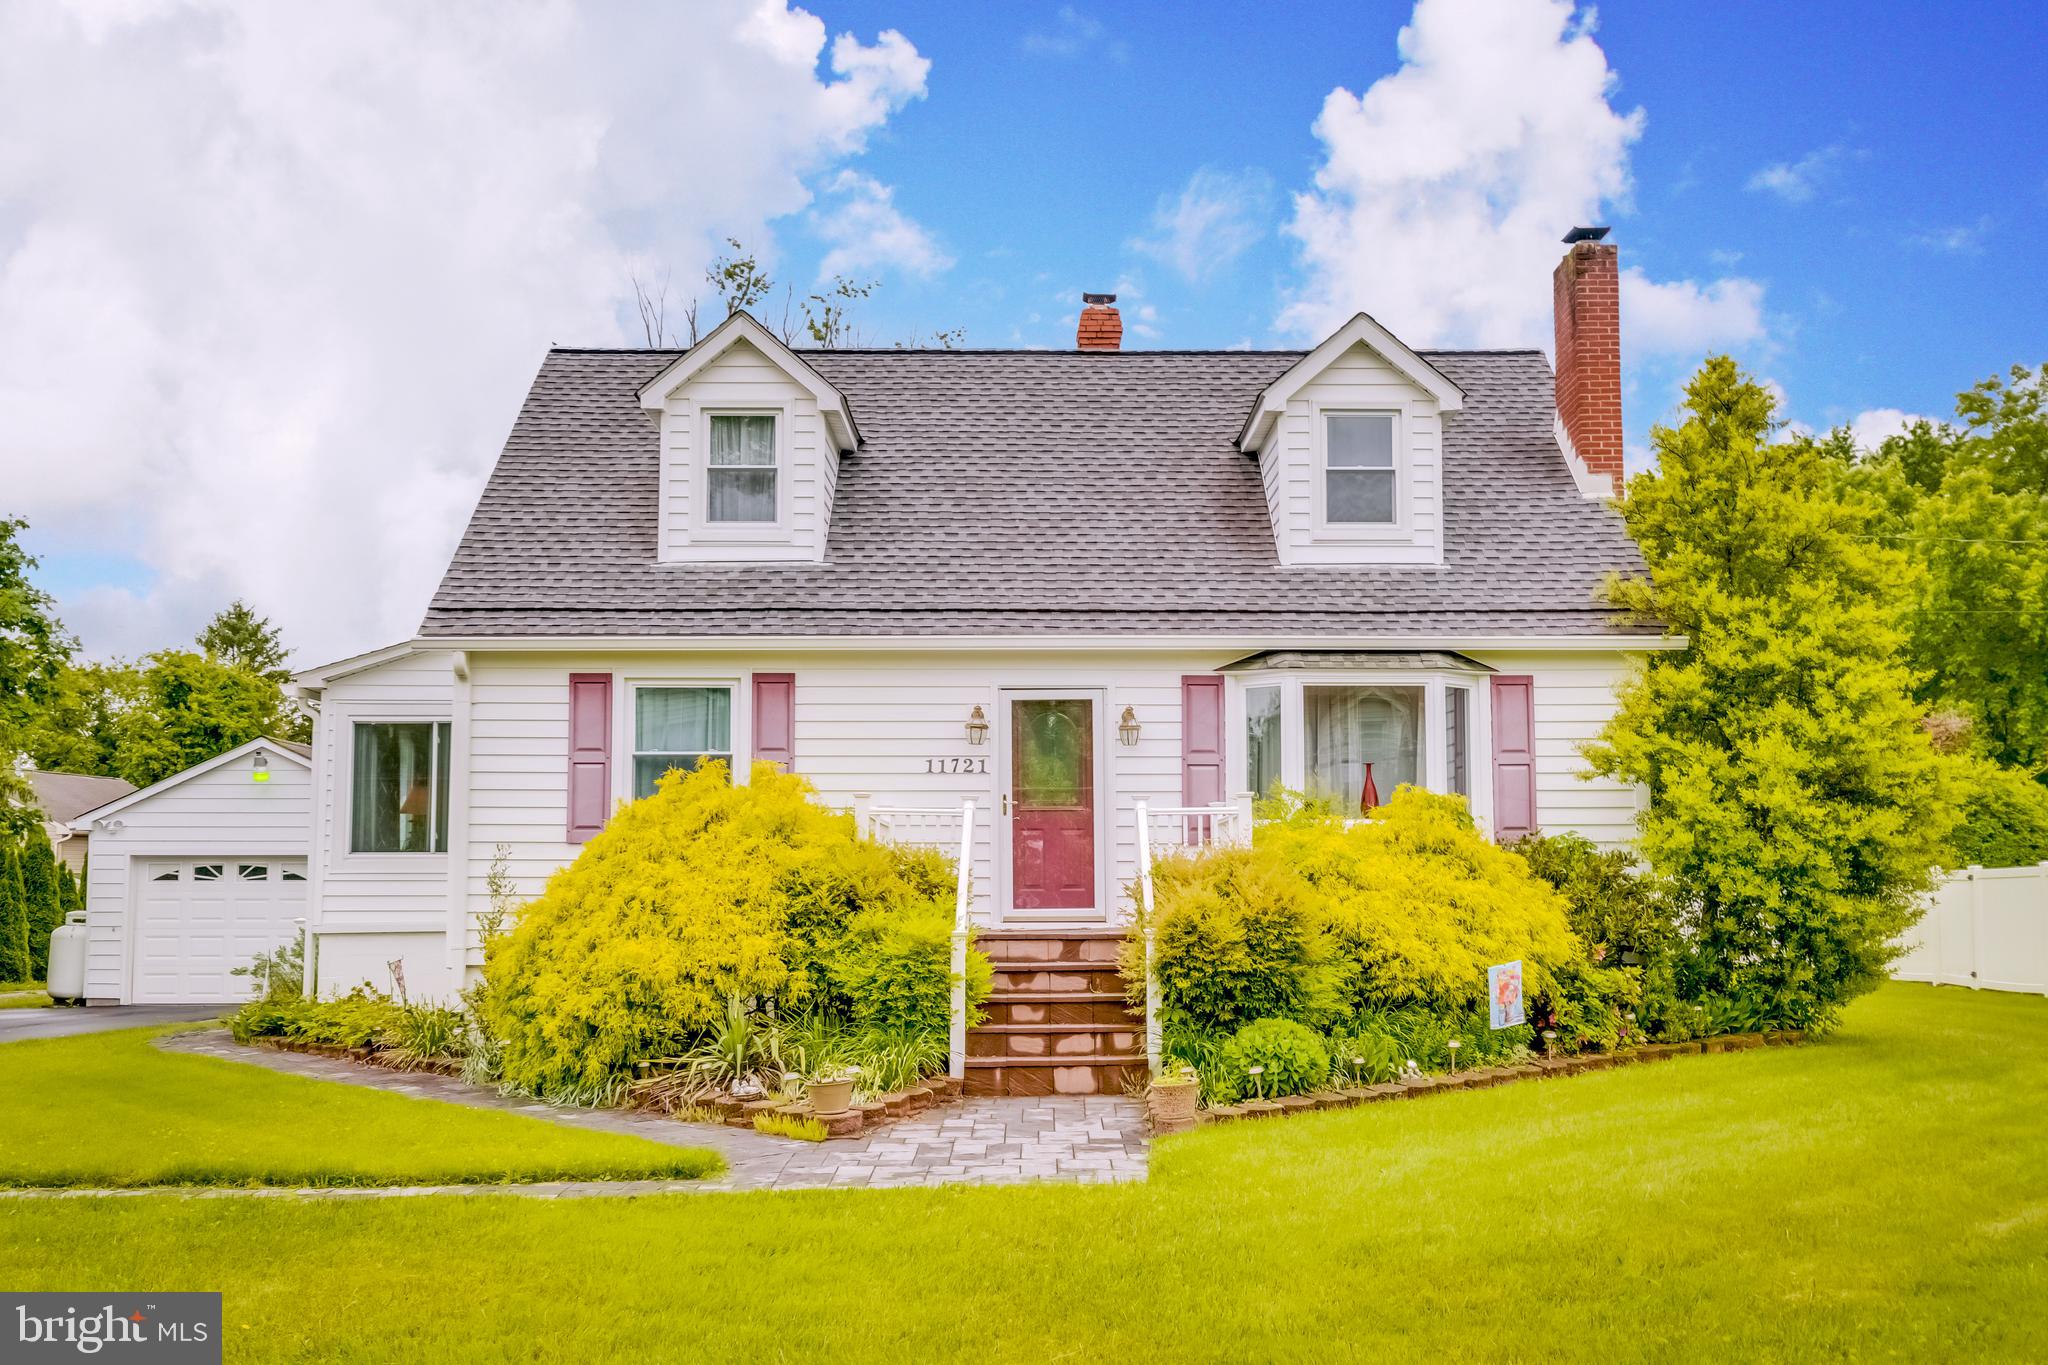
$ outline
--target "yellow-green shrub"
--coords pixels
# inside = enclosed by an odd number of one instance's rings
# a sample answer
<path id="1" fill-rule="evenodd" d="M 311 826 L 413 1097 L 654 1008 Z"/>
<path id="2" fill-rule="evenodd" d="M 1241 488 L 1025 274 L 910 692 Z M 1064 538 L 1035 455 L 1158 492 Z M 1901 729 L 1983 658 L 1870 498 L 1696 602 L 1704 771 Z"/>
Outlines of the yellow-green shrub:
<path id="1" fill-rule="evenodd" d="M 824 966 L 854 926 L 872 940 L 894 919 L 923 922 L 950 913 L 951 879 L 941 859 L 860 838 L 850 817 L 818 807 L 809 784 L 768 764 L 756 764 L 748 786 L 731 785 L 723 764 L 710 763 L 691 773 L 670 773 L 650 798 L 624 805 L 487 952 L 485 1013 L 502 1047 L 502 1079 L 516 1087 L 541 1094 L 598 1093 L 644 1058 L 672 1054 L 722 1015 L 729 998 L 765 997 L 787 1010 L 832 994 Z"/>
<path id="2" fill-rule="evenodd" d="M 1584 961 L 1585 949 L 1570 930 L 1566 902 L 1517 855 L 1492 843 L 1477 831 L 1462 799 L 1403 786 L 1369 823 L 1346 827 L 1341 819 L 1312 807 L 1296 806 L 1256 830 L 1257 854 L 1291 868 L 1319 895 L 1344 1012 L 1418 1004 L 1438 1011 L 1460 1011 L 1483 1003 L 1487 966 L 1514 960 L 1523 961 L 1525 987 L 1532 998 L 1549 992 L 1554 968 Z"/>
<path id="3" fill-rule="evenodd" d="M 1232 1031 L 1254 1020 L 1272 1018 L 1320 1025 L 1336 1010 L 1323 912 L 1314 890 L 1282 860 L 1265 849 L 1223 848 L 1201 854 L 1165 857 L 1155 862 L 1155 973 L 1159 983 L 1162 1019 L 1169 1027 Z M 1142 925 L 1123 945 L 1121 966 L 1134 1002 L 1142 1004 L 1144 992 Z"/>

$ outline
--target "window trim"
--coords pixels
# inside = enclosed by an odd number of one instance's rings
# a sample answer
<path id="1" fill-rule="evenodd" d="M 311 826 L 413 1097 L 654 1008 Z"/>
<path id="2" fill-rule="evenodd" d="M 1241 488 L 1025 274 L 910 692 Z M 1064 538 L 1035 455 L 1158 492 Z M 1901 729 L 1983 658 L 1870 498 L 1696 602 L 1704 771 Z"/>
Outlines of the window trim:
<path id="1" fill-rule="evenodd" d="M 404 713 L 384 714 L 372 711 L 351 712 L 336 719 L 346 737 L 337 741 L 342 770 L 337 792 L 344 804 L 338 837 L 338 861 L 341 866 L 365 870 L 380 863 L 395 869 L 417 869 L 429 860 L 448 858 L 448 849 L 417 851 L 376 851 L 355 849 L 356 736 L 358 727 L 365 725 L 433 725 L 436 745 L 447 744 L 450 791 L 446 794 L 449 817 L 445 839 L 452 842 L 455 837 L 454 803 L 456 782 L 453 725 L 451 716 Z M 433 783 L 439 783 L 441 767 L 437 750 L 431 769 Z M 438 806 L 442 795 L 430 785 L 430 804 Z"/>
<path id="2" fill-rule="evenodd" d="M 1311 411 L 1311 442 L 1314 516 L 1313 537 L 1316 541 L 1343 542 L 1403 541 L 1411 539 L 1412 461 L 1408 452 L 1409 428 L 1406 406 L 1330 401 L 1313 403 Z M 1332 415 L 1386 415 L 1392 422 L 1391 448 L 1394 489 L 1394 518 L 1387 522 L 1331 522 L 1328 515 L 1329 442 L 1327 421 Z"/>
<path id="3" fill-rule="evenodd" d="M 1233 674 L 1227 692 L 1228 775 L 1232 789 L 1243 790 L 1249 779 L 1247 691 L 1265 686 L 1281 689 L 1281 785 L 1290 792 L 1306 790 L 1306 686 L 1420 687 L 1423 691 L 1423 785 L 1432 792 L 1449 794 L 1448 691 L 1454 687 L 1468 690 L 1468 767 L 1472 791 L 1466 799 L 1482 831 L 1492 828 L 1492 739 L 1489 707 L 1483 704 L 1489 673 L 1475 670 L 1431 669 L 1276 668 Z M 1382 799 L 1392 797 L 1391 787 L 1382 787 Z"/>
<path id="4" fill-rule="evenodd" d="M 638 674 L 619 679 L 615 684 L 613 743 L 613 799 L 629 802 L 638 799 L 636 788 L 637 696 L 642 689 L 681 688 L 721 688 L 730 693 L 729 761 L 734 785 L 746 785 L 751 767 L 752 722 L 749 675 L 726 676 Z"/>
<path id="5" fill-rule="evenodd" d="M 700 402 L 690 404 L 691 456 L 691 485 L 687 517 L 691 539 L 708 543 L 785 543 L 791 535 L 791 484 L 793 475 L 791 451 L 792 405 L 785 403 Z M 709 515 L 711 418 L 748 416 L 772 417 L 775 422 L 776 515 L 773 521 L 749 522 L 713 522 Z"/>

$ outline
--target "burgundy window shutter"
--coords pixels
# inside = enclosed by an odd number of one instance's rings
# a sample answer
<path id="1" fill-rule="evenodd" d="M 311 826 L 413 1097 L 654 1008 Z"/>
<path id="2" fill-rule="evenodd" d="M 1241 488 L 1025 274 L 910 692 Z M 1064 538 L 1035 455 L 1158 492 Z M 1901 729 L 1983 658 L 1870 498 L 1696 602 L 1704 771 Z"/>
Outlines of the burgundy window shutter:
<path id="1" fill-rule="evenodd" d="M 753 760 L 775 762 L 786 772 L 794 770 L 794 674 L 755 673 L 752 680 Z"/>
<path id="2" fill-rule="evenodd" d="M 1491 680 L 1494 801 L 1494 830 L 1496 841 L 1506 845 L 1536 832 L 1538 825 L 1534 744 L 1533 678 L 1526 676 L 1496 676 Z"/>
<path id="3" fill-rule="evenodd" d="M 569 677 L 569 711 L 567 841 L 581 843 L 602 829 L 611 805 L 611 743 L 612 677 L 603 673 L 572 673 Z"/>
<path id="4" fill-rule="evenodd" d="M 1219 676 L 1186 676 L 1182 678 L 1183 770 L 1183 801 L 1186 806 L 1205 806 L 1223 802 L 1225 790 L 1224 679 Z"/>

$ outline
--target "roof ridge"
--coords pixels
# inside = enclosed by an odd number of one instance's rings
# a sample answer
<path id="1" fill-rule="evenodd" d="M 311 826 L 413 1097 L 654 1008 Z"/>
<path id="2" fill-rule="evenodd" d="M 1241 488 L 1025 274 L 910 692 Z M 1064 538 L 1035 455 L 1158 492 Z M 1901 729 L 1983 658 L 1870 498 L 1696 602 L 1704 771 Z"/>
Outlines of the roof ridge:
<path id="1" fill-rule="evenodd" d="M 1300 348 L 1164 348 L 1109 351 L 1018 347 L 790 347 L 798 355 L 980 356 L 999 355 L 1102 359 L 1193 356 L 1303 357 L 1311 352 Z M 550 344 L 549 354 L 586 355 L 679 356 L 689 353 L 689 347 L 567 346 Z M 1541 347 L 1497 347 L 1489 348 L 1418 348 L 1415 354 L 1429 356 L 1543 355 Z"/>

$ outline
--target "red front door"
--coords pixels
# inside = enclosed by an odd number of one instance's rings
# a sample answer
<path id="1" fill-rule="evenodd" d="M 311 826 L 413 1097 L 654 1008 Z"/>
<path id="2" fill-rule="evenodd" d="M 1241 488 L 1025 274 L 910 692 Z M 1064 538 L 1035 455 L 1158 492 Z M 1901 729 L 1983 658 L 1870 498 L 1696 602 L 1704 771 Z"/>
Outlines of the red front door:
<path id="1" fill-rule="evenodd" d="M 1094 702 L 1087 698 L 1013 698 L 1010 703 L 1010 804 L 1013 908 L 1022 911 L 1096 908 L 1095 841 Z"/>

